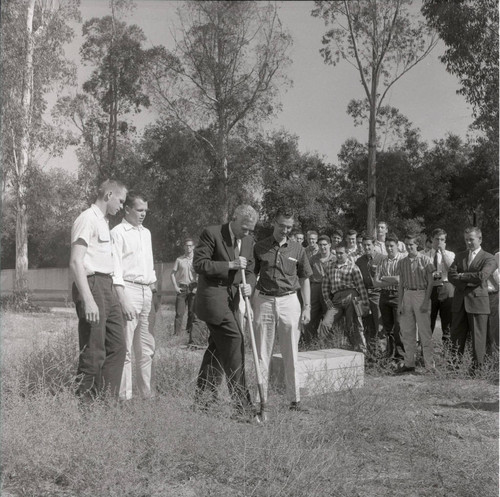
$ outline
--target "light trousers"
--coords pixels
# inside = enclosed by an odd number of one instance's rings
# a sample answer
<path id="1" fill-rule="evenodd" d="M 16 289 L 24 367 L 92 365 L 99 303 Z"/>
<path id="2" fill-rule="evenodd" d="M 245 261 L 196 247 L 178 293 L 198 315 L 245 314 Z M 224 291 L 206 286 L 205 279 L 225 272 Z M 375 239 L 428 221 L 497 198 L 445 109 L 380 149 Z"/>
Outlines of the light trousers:
<path id="1" fill-rule="evenodd" d="M 135 311 L 134 319 L 130 321 L 125 321 L 125 330 L 126 352 L 125 360 L 120 387 L 120 400 L 128 400 L 132 398 L 132 349 L 135 357 L 137 376 L 137 386 L 139 394 L 142 398 L 149 398 L 152 396 L 151 389 L 151 382 L 152 366 L 155 349 L 155 340 L 154 336 L 149 329 L 149 319 L 152 303 L 152 292 L 149 286 L 145 285 L 141 285 L 125 282 L 124 293 L 133 306 Z"/>
<path id="2" fill-rule="evenodd" d="M 430 317 L 430 310 L 423 314 L 420 309 L 425 297 L 426 290 L 404 290 L 403 301 L 403 312 L 400 317 L 400 328 L 401 336 L 405 351 L 404 354 L 404 362 L 406 367 L 415 367 L 415 362 L 417 347 L 417 326 L 419 337 L 422 347 L 425 366 L 429 368 L 434 367 L 432 336 Z"/>
<path id="3" fill-rule="evenodd" d="M 268 385 L 270 364 L 276 335 L 277 334 L 283 361 L 287 400 L 291 402 L 300 402 L 299 376 L 297 371 L 298 347 L 300 335 L 299 322 L 301 314 L 301 307 L 296 293 L 279 297 L 266 296 L 256 292 L 254 302 L 254 314 L 256 342 L 261 370 L 263 377 L 265 401 L 268 395 Z"/>

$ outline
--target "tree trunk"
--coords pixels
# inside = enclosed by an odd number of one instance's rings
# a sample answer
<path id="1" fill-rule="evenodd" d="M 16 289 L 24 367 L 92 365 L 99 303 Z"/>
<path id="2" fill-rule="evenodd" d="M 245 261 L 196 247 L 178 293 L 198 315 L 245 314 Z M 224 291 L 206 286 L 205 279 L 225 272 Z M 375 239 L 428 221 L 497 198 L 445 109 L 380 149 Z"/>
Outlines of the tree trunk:
<path id="1" fill-rule="evenodd" d="M 25 189 L 26 173 L 29 165 L 30 155 L 30 134 L 33 75 L 33 56 L 34 50 L 33 27 L 33 18 L 34 14 L 35 0 L 30 0 L 28 5 L 26 29 L 26 54 L 24 63 L 23 89 L 21 102 L 22 108 L 22 120 L 21 135 L 19 138 L 19 157 L 16 170 L 16 195 L 17 199 L 16 226 L 16 265 L 14 289 L 17 291 L 26 290 L 28 286 L 27 274 L 28 268 L 28 224 L 25 194 Z"/>
<path id="2" fill-rule="evenodd" d="M 367 231 L 371 236 L 375 236 L 376 224 L 376 141 L 376 112 L 377 104 L 376 95 L 377 81 L 374 76 L 372 79 L 372 94 L 370 104 L 369 129 L 368 144 L 368 161 L 367 194 Z"/>

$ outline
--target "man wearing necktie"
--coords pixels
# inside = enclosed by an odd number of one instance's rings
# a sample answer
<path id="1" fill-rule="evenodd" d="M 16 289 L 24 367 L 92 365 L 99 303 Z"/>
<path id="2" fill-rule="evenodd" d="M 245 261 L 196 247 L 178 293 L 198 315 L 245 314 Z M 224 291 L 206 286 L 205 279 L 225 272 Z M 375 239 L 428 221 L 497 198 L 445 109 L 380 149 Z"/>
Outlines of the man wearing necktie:
<path id="1" fill-rule="evenodd" d="M 496 268 L 495 256 L 481 249 L 482 235 L 481 230 L 475 226 L 464 230 L 464 239 L 468 250 L 458 254 L 448 273 L 449 281 L 455 286 L 455 290 L 452 307 L 452 314 L 451 337 L 452 345 L 460 358 L 463 354 L 468 334 L 471 333 L 473 350 L 473 360 L 472 371 L 483 365 L 486 348 L 488 317 L 490 313 L 490 307 L 487 281 Z"/>
<path id="2" fill-rule="evenodd" d="M 193 267 L 199 276 L 197 293 L 195 301 L 195 311 L 198 318 L 206 322 L 210 332 L 207 349 L 204 355 L 198 376 L 196 394 L 196 401 L 203 409 L 217 398 L 217 390 L 224 374 L 237 412 L 252 417 L 252 406 L 245 380 L 244 361 L 244 340 L 240 319 L 234 314 L 239 310 L 240 292 L 245 296 L 251 296 L 251 289 L 255 284 L 253 248 L 254 243 L 252 235 L 258 218 L 257 212 L 250 205 L 240 205 L 235 210 L 231 222 L 222 225 L 206 227 L 202 232 L 194 252 Z M 245 270 L 247 285 L 241 285 L 241 269 Z"/>
<path id="3" fill-rule="evenodd" d="M 443 342 L 448 342 L 450 338 L 450 332 L 452 317 L 452 305 L 454 292 L 454 288 L 448 279 L 448 271 L 455 258 L 455 254 L 453 252 L 446 250 L 446 240 L 447 234 L 443 229 L 437 228 L 432 233 L 432 245 L 430 249 L 426 254 L 433 260 L 434 269 L 433 278 L 433 287 L 431 295 L 431 329 L 434 333 L 438 312 L 440 316 L 442 331 L 442 338 Z"/>

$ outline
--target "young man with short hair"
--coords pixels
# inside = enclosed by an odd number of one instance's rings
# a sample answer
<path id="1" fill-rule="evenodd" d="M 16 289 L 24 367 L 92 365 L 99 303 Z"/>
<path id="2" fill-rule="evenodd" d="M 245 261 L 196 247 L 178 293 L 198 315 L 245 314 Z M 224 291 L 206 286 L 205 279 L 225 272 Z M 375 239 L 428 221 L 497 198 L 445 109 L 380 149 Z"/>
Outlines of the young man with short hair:
<path id="1" fill-rule="evenodd" d="M 174 335 L 181 334 L 182 322 L 187 309 L 187 322 L 186 329 L 189 335 L 189 344 L 192 344 L 192 329 L 197 320 L 194 310 L 194 303 L 197 285 L 197 275 L 194 270 L 193 266 L 194 240 L 191 238 L 185 238 L 183 246 L 184 254 L 176 259 L 174 266 L 171 272 L 171 278 L 176 294 L 174 330 Z"/>
<path id="2" fill-rule="evenodd" d="M 400 374 L 415 372 L 415 365 L 417 346 L 417 327 L 422 346 L 425 368 L 434 369 L 432 334 L 430 323 L 430 298 L 433 286 L 433 277 L 434 267 L 430 258 L 418 251 L 418 235 L 409 233 L 405 237 L 405 244 L 408 255 L 400 261 L 398 266 L 399 282 L 398 291 L 399 295 L 398 310 L 400 317 L 401 334 L 405 350 L 404 359 L 404 365 L 395 372 Z"/>
<path id="3" fill-rule="evenodd" d="M 307 242 L 308 244 L 305 250 L 306 250 L 306 255 L 310 261 L 311 257 L 319 252 L 319 249 L 317 243 L 318 239 L 318 235 L 317 231 L 311 230 L 307 232 Z"/>
<path id="4" fill-rule="evenodd" d="M 341 230 L 337 229 L 332 232 L 331 239 L 331 250 L 333 254 L 335 248 L 342 242 L 343 238 L 343 233 Z"/>
<path id="5" fill-rule="evenodd" d="M 114 180 L 107 180 L 100 184 L 96 201 L 75 220 L 71 233 L 71 246 L 70 267 L 74 280 L 72 291 L 78 317 L 79 347 L 78 377 L 80 378 L 77 393 L 82 401 L 87 402 L 93 400 L 108 388 L 112 396 L 118 396 L 126 350 L 123 328 L 122 312 L 113 285 L 114 261 L 108 216 L 115 216 L 121 209 L 126 199 L 127 189 L 121 182 Z"/>
<path id="6" fill-rule="evenodd" d="M 362 316 L 357 314 L 355 303 L 355 299 L 359 299 L 364 310 L 363 314 L 367 316 L 369 309 L 369 301 L 367 292 L 364 286 L 361 271 L 349 257 L 346 243 L 342 242 L 335 249 L 337 261 L 328 265 L 322 284 L 322 291 L 327 310 L 320 327 L 320 336 L 327 336 L 331 331 L 332 326 L 345 316 L 347 336 L 354 350 L 366 353 L 366 343 L 363 329 Z"/>
<path id="7" fill-rule="evenodd" d="M 255 260 L 255 273 L 258 278 L 254 299 L 254 315 L 256 340 L 261 368 L 264 379 L 264 394 L 267 398 L 269 371 L 276 333 L 277 334 L 283 359 L 286 391 L 291 410 L 302 410 L 300 403 L 299 375 L 297 367 L 298 347 L 300 336 L 299 322 L 306 326 L 310 320 L 310 286 L 309 279 L 312 273 L 304 248 L 299 244 L 288 239 L 294 223 L 294 214 L 290 211 L 280 208 L 274 218 L 272 235 L 256 243 L 254 248 Z M 299 288 L 303 299 L 302 310 L 297 294 Z"/>
<path id="8" fill-rule="evenodd" d="M 143 400 L 154 396 L 151 387 L 152 367 L 155 350 L 155 340 L 154 335 L 149 328 L 149 317 L 153 306 L 156 313 L 159 307 L 159 302 L 156 286 L 157 281 L 154 264 L 150 231 L 144 227 L 143 223 L 148 211 L 148 203 L 146 197 L 142 194 L 134 192 L 129 192 L 124 205 L 125 215 L 121 223 L 114 227 L 111 231 L 113 245 L 114 267 L 113 282 L 122 310 L 125 320 L 124 330 L 127 350 L 124 364 L 119 396 L 121 400 L 130 400 L 132 396 L 132 348 L 136 363 L 138 393 Z"/>
<path id="9" fill-rule="evenodd" d="M 346 233 L 345 240 L 348 256 L 354 263 L 361 254 L 358 254 L 357 239 L 358 234 L 356 230 L 350 230 Z"/>
<path id="10" fill-rule="evenodd" d="M 375 251 L 379 252 L 384 255 L 387 255 L 385 244 L 385 240 L 389 230 L 387 221 L 379 221 L 377 224 L 377 228 L 376 239 L 374 243 Z M 405 245 L 402 241 L 398 241 L 398 251 L 401 253 L 406 255 L 406 250 Z"/>

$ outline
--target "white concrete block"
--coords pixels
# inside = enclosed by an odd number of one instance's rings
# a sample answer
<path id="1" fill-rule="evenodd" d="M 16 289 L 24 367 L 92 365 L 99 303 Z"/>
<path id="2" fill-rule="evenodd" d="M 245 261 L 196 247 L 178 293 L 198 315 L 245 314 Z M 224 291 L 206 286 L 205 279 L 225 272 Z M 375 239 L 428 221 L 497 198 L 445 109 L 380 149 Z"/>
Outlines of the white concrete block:
<path id="1" fill-rule="evenodd" d="M 357 352 L 340 349 L 326 349 L 313 351 L 299 352 L 298 359 L 299 380 L 301 396 L 315 395 L 362 387 L 364 383 L 364 354 Z M 279 390 L 284 390 L 285 386 L 284 379 L 283 361 L 281 354 L 274 354 L 271 360 L 270 383 Z"/>

